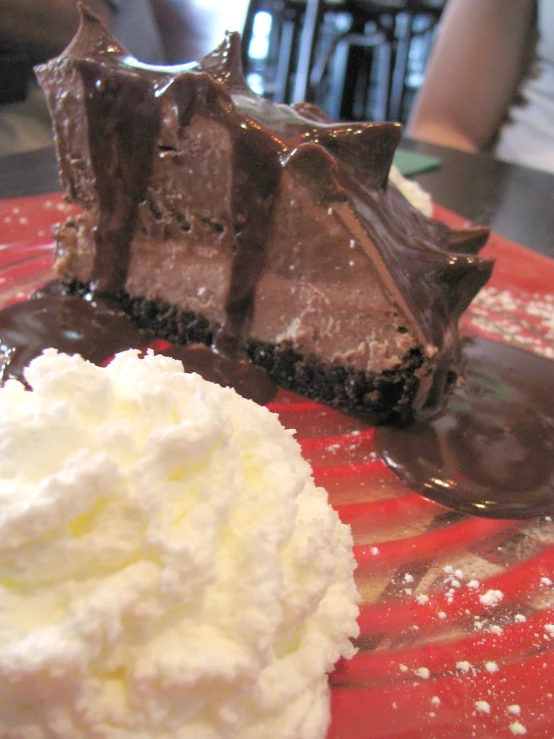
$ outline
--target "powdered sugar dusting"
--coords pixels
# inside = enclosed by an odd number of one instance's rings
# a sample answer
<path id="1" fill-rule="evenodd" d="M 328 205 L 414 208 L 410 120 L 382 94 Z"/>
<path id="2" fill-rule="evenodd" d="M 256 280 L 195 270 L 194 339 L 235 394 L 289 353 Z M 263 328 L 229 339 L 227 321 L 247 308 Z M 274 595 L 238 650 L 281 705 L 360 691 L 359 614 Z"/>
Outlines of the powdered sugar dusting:
<path id="1" fill-rule="evenodd" d="M 480 596 L 479 600 L 483 605 L 488 606 L 495 606 L 499 604 L 503 598 L 503 593 L 498 590 L 488 590 L 484 595 Z"/>
<path id="2" fill-rule="evenodd" d="M 527 731 L 525 727 L 518 721 L 514 721 L 516 722 L 511 723 L 509 728 L 514 735 L 519 735 L 517 736 L 526 735 Z"/>
<path id="3" fill-rule="evenodd" d="M 464 319 L 463 325 L 489 337 L 536 353 L 554 360 L 554 294 L 542 294 L 532 293 L 512 286 L 504 289 L 487 286 L 481 290 L 472 303 Z"/>

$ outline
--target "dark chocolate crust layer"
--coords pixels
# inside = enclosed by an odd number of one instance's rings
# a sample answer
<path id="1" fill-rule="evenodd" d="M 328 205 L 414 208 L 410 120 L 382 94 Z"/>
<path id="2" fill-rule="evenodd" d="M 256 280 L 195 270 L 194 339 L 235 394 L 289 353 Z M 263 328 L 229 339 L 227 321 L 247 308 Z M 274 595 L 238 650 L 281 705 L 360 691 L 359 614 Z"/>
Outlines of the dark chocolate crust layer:
<path id="1" fill-rule="evenodd" d="M 314 355 L 302 355 L 294 349 L 290 341 L 275 345 L 249 339 L 246 348 L 249 359 L 258 366 L 262 367 L 279 386 L 292 390 L 312 400 L 364 415 L 370 423 L 377 424 L 392 420 L 403 422 L 411 420 L 413 409 L 413 402 L 418 386 L 416 372 L 422 365 L 423 359 L 417 350 L 407 357 L 403 365 L 392 370 L 374 375 L 335 363 L 325 362 Z M 152 331 L 156 336 L 177 344 L 200 343 L 211 346 L 220 326 L 211 324 L 206 318 L 158 301 L 148 301 L 123 294 L 120 298 L 122 307 L 136 322 L 140 327 Z"/>
<path id="2" fill-rule="evenodd" d="M 301 356 L 289 342 L 273 345 L 249 339 L 246 349 L 248 359 L 266 372 L 277 385 L 294 391 L 312 400 L 351 411 L 364 417 L 369 423 L 380 424 L 386 421 L 405 422 L 411 420 L 414 396 L 418 385 L 416 374 L 422 363 L 422 357 L 415 351 L 401 368 L 373 375 L 334 363 L 324 362 L 314 355 Z M 144 336 L 165 339 L 177 347 L 194 344 L 212 345 L 220 326 L 209 321 L 204 317 L 160 301 L 149 301 L 123 293 L 112 299 L 112 309 L 124 311 L 132 320 L 138 332 L 145 330 Z M 47 290 L 38 292 L 36 296 L 49 295 L 83 298 L 90 297 L 89 286 L 75 282 L 67 284 L 49 283 Z M 144 339 L 142 346 L 146 346 L 149 339 Z"/>

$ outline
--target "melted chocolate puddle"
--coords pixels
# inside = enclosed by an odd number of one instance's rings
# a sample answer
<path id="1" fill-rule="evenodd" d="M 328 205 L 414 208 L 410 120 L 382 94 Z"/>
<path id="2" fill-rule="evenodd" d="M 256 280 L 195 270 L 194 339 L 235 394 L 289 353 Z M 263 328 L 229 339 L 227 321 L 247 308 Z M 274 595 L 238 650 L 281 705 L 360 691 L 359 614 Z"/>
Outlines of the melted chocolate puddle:
<path id="1" fill-rule="evenodd" d="M 64 295 L 64 285 L 52 281 L 32 299 L 10 306 L 0 312 L 0 384 L 11 378 L 25 382 L 23 369 L 47 347 L 69 354 L 77 354 L 100 366 L 116 353 L 131 348 L 145 350 L 154 337 L 152 333 L 139 329 L 113 298 L 92 296 L 80 297 Z M 276 386 L 265 371 L 249 362 L 220 354 L 203 345 L 192 344 L 185 346 L 174 346 L 159 353 L 181 360 L 186 371 L 198 373 L 208 380 L 234 389 L 242 396 L 263 405 L 270 401 L 276 392 Z"/>
<path id="2" fill-rule="evenodd" d="M 95 297 L 89 300 L 77 297 L 49 294 L 57 292 L 54 286 L 37 294 L 36 298 L 9 306 L 0 312 L 0 383 L 11 378 L 24 382 L 23 369 L 46 348 L 52 347 L 69 354 L 81 354 L 85 359 L 100 365 L 115 353 L 130 348 L 145 349 L 151 337 L 147 332 L 140 330 L 112 299 Z"/>
<path id="3" fill-rule="evenodd" d="M 478 338 L 470 338 L 463 343 L 463 355 L 467 364 L 466 383 L 451 394 L 442 413 L 435 417 L 404 428 L 384 427 L 377 429 L 376 442 L 381 455 L 403 482 L 427 497 L 450 507 L 491 518 L 525 518 L 554 513 L 554 366 L 551 361 L 519 349 Z"/>

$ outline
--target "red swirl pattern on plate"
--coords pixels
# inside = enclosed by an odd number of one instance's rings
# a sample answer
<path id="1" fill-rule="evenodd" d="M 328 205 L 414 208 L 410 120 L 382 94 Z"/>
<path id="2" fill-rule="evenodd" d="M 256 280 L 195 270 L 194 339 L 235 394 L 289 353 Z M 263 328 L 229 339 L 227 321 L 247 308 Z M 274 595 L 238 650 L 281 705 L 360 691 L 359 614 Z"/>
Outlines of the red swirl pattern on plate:
<path id="1" fill-rule="evenodd" d="M 363 600 L 360 621 L 359 653 L 349 662 L 341 662 L 331 676 L 333 721 L 328 739 L 507 737 L 554 737 L 554 524 L 548 517 L 522 522 L 481 519 L 452 511 L 406 489 L 379 458 L 375 450 L 373 430 L 359 420 L 281 390 L 269 407 L 278 414 L 286 427 L 295 428 L 305 456 L 311 463 L 317 483 L 325 486 L 341 518 L 352 525 L 358 564 L 357 581 Z M 499 258 L 493 278 L 464 318 L 464 329 L 554 358 L 554 262 L 494 235 L 484 253 Z M 0 307 L 25 298 L 29 292 L 52 277 L 51 226 L 71 209 L 58 194 L 0 202 Z M 437 207 L 437 216 L 454 226 L 463 223 L 461 218 Z"/>

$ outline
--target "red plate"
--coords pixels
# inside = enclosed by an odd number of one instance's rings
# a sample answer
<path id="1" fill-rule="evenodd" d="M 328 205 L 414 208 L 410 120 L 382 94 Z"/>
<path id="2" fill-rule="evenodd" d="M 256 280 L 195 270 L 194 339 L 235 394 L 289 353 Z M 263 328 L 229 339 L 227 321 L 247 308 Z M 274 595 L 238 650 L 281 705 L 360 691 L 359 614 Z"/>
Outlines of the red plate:
<path id="1" fill-rule="evenodd" d="M 407 490 L 376 456 L 372 430 L 358 420 L 281 390 L 270 406 L 286 426 L 295 428 L 306 458 L 311 462 L 317 482 L 325 486 L 342 519 L 352 524 L 358 562 L 357 581 L 362 597 L 360 651 L 350 662 L 339 664 L 331 677 L 333 721 L 328 739 L 414 739 L 529 736 L 554 737 L 554 525 L 548 517 L 521 522 L 487 520 L 456 513 Z M 493 278 L 473 304 L 464 321 L 464 330 L 514 344 L 554 359 L 554 262 L 493 234 L 484 253 L 498 259 Z M 52 276 L 53 247 L 50 227 L 70 210 L 60 194 L 0 201 L 0 307 L 23 298 Z M 464 220 L 439 207 L 435 215 L 452 225 L 461 225 Z"/>

